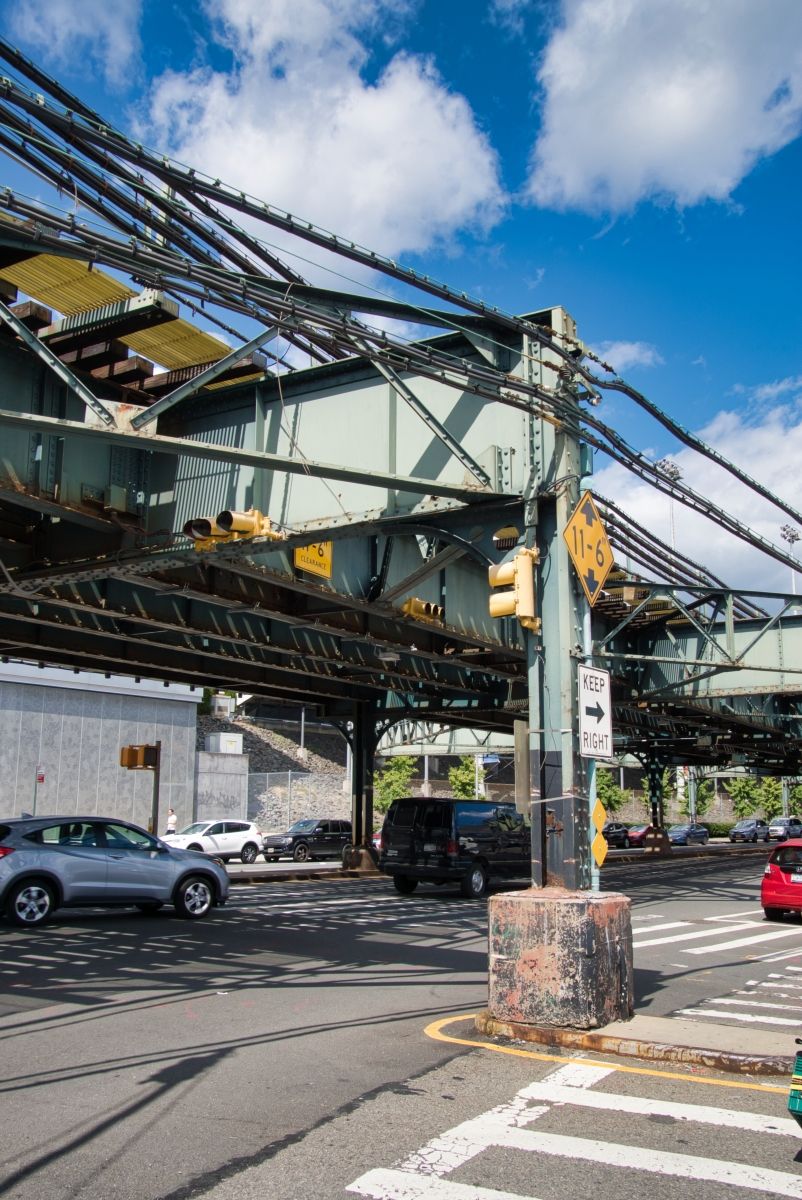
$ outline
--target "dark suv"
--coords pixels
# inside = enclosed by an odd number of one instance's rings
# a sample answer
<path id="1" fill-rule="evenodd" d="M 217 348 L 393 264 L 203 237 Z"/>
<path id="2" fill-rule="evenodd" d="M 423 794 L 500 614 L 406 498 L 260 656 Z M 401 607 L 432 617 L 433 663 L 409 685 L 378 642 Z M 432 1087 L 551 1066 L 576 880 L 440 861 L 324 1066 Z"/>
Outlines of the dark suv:
<path id="1" fill-rule="evenodd" d="M 346 849 L 350 850 L 352 841 L 352 828 L 350 820 L 310 819 L 296 821 L 286 833 L 263 837 L 263 852 L 265 860 L 269 862 L 284 857 L 290 857 L 297 862 L 304 862 L 320 858 L 343 858 Z"/>
<path id="2" fill-rule="evenodd" d="M 403 894 L 411 894 L 420 882 L 459 883 L 465 897 L 478 898 L 486 893 L 489 878 L 529 878 L 531 874 L 531 828 L 513 804 L 481 800 L 410 797 L 395 800 L 387 812 L 382 832 L 382 846 L 379 863 L 380 870 L 392 877 L 396 890 Z"/>

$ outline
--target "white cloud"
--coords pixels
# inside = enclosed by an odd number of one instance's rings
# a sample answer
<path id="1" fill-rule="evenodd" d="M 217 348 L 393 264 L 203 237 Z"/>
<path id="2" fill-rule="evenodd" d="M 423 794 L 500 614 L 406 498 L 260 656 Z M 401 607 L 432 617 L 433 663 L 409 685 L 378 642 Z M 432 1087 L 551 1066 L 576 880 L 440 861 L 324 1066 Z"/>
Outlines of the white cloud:
<path id="1" fill-rule="evenodd" d="M 745 412 L 721 411 L 698 436 L 797 510 L 802 512 L 802 419 L 796 407 L 782 404 L 751 419 Z M 752 548 L 674 500 L 673 515 L 676 549 L 734 587 L 786 592 L 791 589 L 791 569 Z M 682 481 L 783 550 L 789 549 L 780 534 L 781 527 L 794 521 L 696 451 L 683 448 L 671 453 L 671 459 L 680 468 Z M 618 464 L 602 467 L 603 458 L 598 458 L 592 489 L 616 502 L 642 526 L 670 545 L 672 504 L 668 497 L 642 482 Z M 802 575 L 797 576 L 797 591 L 802 593 Z"/>
<path id="2" fill-rule="evenodd" d="M 774 0 L 768 5 L 750 0 L 648 0 L 563 0 L 563 21 L 548 42 L 537 73 L 543 99 L 542 124 L 533 153 L 527 193 L 540 206 L 610 213 L 627 211 L 644 199 L 670 200 L 680 206 L 727 199 L 760 158 L 772 154 L 799 135 L 802 120 L 802 5 L 798 0 Z"/>
<path id="3" fill-rule="evenodd" d="M 594 348 L 602 359 L 620 374 L 633 367 L 652 367 L 660 365 L 665 362 L 655 347 L 647 343 L 641 342 L 619 341 L 607 341 Z"/>
<path id="4" fill-rule="evenodd" d="M 8 15 L 10 33 L 60 67 L 82 63 L 85 69 L 95 65 L 99 66 L 107 83 L 115 88 L 130 82 L 127 76 L 140 51 L 139 24 L 143 0 L 81 0 L 76 5 L 75 0 L 26 0 L 15 5 Z"/>
<path id="5" fill-rule="evenodd" d="M 398 52 L 377 79 L 367 77 L 368 53 L 360 37 L 390 28 L 411 8 L 407 0 L 276 0 L 266 7 L 261 0 L 210 0 L 206 9 L 217 16 L 220 35 L 235 57 L 236 69 L 227 74 L 205 67 L 188 74 L 168 73 L 153 82 L 147 138 L 193 165 L 282 208 L 387 254 L 424 250 L 466 228 L 484 231 L 499 219 L 504 203 L 496 155 L 464 97 L 448 89 L 430 60 Z"/>

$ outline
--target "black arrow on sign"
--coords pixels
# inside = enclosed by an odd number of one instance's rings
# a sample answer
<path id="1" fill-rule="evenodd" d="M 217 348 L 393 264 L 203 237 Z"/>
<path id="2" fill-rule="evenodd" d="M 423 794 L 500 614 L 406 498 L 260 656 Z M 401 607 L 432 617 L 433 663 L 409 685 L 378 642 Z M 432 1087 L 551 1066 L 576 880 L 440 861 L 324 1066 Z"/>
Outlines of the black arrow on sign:
<path id="1" fill-rule="evenodd" d="M 585 706 L 585 712 L 586 716 L 595 716 L 598 724 L 605 714 L 598 701 L 597 701 L 594 707 Z"/>
<path id="2" fill-rule="evenodd" d="M 596 579 L 593 568 L 590 568 L 583 577 L 584 582 L 587 590 L 593 597 L 598 590 L 602 584 Z"/>
<path id="3" fill-rule="evenodd" d="M 587 500 L 580 510 L 585 517 L 587 526 L 592 526 L 597 518 L 592 504 L 590 500 Z"/>

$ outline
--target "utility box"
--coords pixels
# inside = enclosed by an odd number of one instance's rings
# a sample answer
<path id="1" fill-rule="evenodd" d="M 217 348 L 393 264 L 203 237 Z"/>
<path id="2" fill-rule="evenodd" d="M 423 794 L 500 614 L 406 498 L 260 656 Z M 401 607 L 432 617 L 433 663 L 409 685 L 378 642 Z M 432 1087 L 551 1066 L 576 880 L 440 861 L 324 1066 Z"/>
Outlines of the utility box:
<path id="1" fill-rule="evenodd" d="M 210 705 L 210 712 L 213 717 L 225 719 L 230 718 L 233 712 L 235 702 L 233 697 L 223 694 L 215 694 L 211 696 Z"/>
<path id="2" fill-rule="evenodd" d="M 243 735 L 232 733 L 214 733 L 206 736 L 205 743 L 206 752 L 222 754 L 234 754 L 241 755 L 243 751 Z"/>

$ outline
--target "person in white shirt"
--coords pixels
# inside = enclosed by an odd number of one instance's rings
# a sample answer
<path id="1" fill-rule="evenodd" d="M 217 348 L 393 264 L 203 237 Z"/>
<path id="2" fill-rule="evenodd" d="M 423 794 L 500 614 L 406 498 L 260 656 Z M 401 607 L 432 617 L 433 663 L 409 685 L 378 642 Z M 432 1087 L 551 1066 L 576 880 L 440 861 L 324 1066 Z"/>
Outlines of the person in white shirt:
<path id="1" fill-rule="evenodd" d="M 166 823 L 166 834 L 173 834 L 176 832 L 177 822 L 176 814 L 173 808 L 169 808 Z"/>

